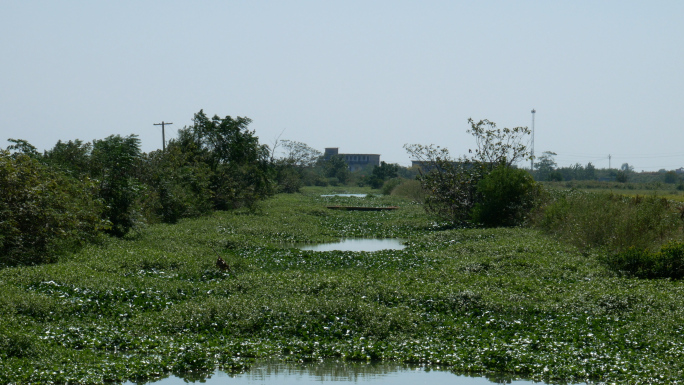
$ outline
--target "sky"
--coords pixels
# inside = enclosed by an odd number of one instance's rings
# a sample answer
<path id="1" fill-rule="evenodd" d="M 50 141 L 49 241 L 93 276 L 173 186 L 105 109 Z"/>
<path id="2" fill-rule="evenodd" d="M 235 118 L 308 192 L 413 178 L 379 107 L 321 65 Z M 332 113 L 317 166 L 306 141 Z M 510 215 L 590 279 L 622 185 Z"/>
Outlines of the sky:
<path id="1" fill-rule="evenodd" d="M 476 145 L 468 131 L 468 118 L 492 120 L 499 127 L 533 126 L 531 110 L 535 109 L 534 155 L 553 150 L 558 166 L 593 163 L 599 169 L 628 163 L 638 171 L 684 168 L 684 1 L 493 0 L 471 1 L 336 0 L 242 1 L 137 1 L 1 0 L 0 7 L 0 149 L 10 144 L 6 138 L 25 139 L 41 151 L 52 148 L 59 139 L 91 141 L 113 135 L 138 135 L 144 152 L 162 148 L 161 121 L 174 123 L 165 130 L 167 140 L 176 136 L 176 130 L 192 123 L 193 115 L 203 109 L 208 116 L 247 116 L 260 142 L 272 146 L 279 138 L 302 142 L 322 152 L 327 147 L 338 147 L 340 153 L 379 153 L 383 162 L 411 165 L 404 144 L 432 144 L 446 147 L 457 157 Z"/>

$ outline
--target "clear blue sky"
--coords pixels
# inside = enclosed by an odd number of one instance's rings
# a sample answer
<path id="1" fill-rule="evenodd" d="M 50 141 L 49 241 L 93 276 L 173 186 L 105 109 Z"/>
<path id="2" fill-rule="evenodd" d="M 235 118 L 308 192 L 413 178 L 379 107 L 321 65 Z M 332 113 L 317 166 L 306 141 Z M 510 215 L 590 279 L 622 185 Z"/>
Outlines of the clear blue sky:
<path id="1" fill-rule="evenodd" d="M 598 168 L 608 167 L 608 153 L 614 168 L 625 162 L 645 171 L 684 167 L 684 1 L 490 1 L 111 1 L 0 1 L 0 147 L 7 147 L 6 138 L 24 138 L 41 150 L 51 148 L 59 139 L 92 141 L 113 134 L 138 134 L 145 152 L 161 148 L 161 129 L 152 124 L 167 120 L 167 139 L 175 136 L 176 129 L 190 124 L 194 113 L 202 109 L 210 115 L 248 116 L 262 143 L 271 144 L 277 137 L 304 142 L 314 148 L 339 147 L 341 153 L 379 153 L 384 161 L 408 165 L 411 160 L 402 147 L 405 143 L 440 144 L 457 156 L 475 144 L 467 133 L 467 118 L 492 120 L 501 127 L 531 126 L 531 108 L 536 108 L 535 151 L 556 151 L 559 165 L 593 162 Z"/>

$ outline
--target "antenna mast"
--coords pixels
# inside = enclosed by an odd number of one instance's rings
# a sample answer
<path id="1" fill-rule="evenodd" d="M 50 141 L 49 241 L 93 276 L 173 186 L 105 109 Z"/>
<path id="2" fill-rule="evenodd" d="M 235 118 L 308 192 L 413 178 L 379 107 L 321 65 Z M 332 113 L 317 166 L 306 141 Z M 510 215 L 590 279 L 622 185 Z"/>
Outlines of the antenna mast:
<path id="1" fill-rule="evenodd" d="M 534 170 L 534 145 L 535 119 L 535 115 L 536 111 L 537 110 L 533 109 L 531 110 L 532 116 L 532 131 L 531 152 L 531 167 L 530 171 L 533 172 Z"/>

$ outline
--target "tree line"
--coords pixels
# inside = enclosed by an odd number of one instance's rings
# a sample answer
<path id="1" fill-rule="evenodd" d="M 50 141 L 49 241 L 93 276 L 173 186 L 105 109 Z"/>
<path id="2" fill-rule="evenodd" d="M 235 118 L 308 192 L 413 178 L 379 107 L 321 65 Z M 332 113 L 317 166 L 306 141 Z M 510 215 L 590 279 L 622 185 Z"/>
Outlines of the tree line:
<path id="1" fill-rule="evenodd" d="M 165 149 L 145 153 L 140 150 L 140 141 L 136 135 L 112 135 L 100 140 L 85 142 L 80 140 L 58 141 L 54 147 L 41 153 L 24 139 L 9 139 L 10 145 L 0 151 L 0 266 L 53 262 L 62 254 L 106 236 L 123 237 L 137 232 L 150 223 L 174 223 L 183 218 L 205 215 L 214 210 L 257 209 L 258 202 L 278 192 L 294 193 L 305 185 L 321 186 L 346 184 L 367 185 L 378 188 L 387 180 L 398 175 L 400 166 L 383 163 L 375 170 L 371 167 L 359 173 L 351 173 L 343 157 L 323 158 L 320 152 L 301 142 L 282 140 L 270 146 L 263 144 L 249 127 L 251 120 L 246 117 L 210 117 L 202 109 L 194 115 L 192 124 L 179 130 L 176 137 L 170 140 Z"/>

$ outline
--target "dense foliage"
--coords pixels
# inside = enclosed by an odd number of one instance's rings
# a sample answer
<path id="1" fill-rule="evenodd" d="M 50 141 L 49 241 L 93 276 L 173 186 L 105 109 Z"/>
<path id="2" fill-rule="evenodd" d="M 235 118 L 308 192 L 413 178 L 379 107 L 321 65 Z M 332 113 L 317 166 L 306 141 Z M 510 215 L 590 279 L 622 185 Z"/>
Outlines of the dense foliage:
<path id="1" fill-rule="evenodd" d="M 430 214 L 458 225 L 472 223 L 488 226 L 512 226 L 521 224 L 532 207 L 533 199 L 537 191 L 534 181 L 524 171 L 514 169 L 514 164 L 530 155 L 521 140 L 530 133 L 526 127 L 497 129 L 495 123 L 483 119 L 476 123 L 469 118 L 471 128 L 468 132 L 473 135 L 477 145 L 472 158 L 463 156 L 454 160 L 450 155 L 448 149 L 432 145 L 427 146 L 418 144 L 406 145 L 405 149 L 421 164 L 421 173 L 418 177 L 425 192 L 425 208 Z"/>
<path id="2" fill-rule="evenodd" d="M 267 146 L 259 144 L 258 139 L 247 127 L 251 121 L 242 117 L 209 118 L 201 111 L 195 115 L 193 125 L 179 130 L 178 138 L 171 140 L 166 150 L 145 154 L 141 152 L 139 139 L 134 135 L 125 136 L 115 135 L 88 144 L 78 140 L 58 143 L 42 155 L 26 141 L 10 139 L 11 145 L 0 154 L 0 265 L 29 264 L 52 261 L 60 254 L 85 244 L 104 232 L 121 237 L 150 223 L 163 222 L 173 223 L 182 218 L 202 215 L 214 210 L 224 210 L 245 207 L 254 208 L 257 203 L 275 192 L 274 169 Z"/>
<path id="3" fill-rule="evenodd" d="M 398 176 L 399 166 L 395 164 L 389 164 L 383 161 L 381 161 L 380 165 L 373 168 L 371 174 L 364 178 L 364 183 L 370 186 L 375 189 L 379 189 L 382 188 L 386 181 L 387 181 Z"/>
<path id="4" fill-rule="evenodd" d="M 665 278 L 680 279 L 684 278 L 684 243 L 678 242 L 672 242 L 663 245 L 659 251 L 655 252 L 649 250 L 632 247 L 621 252 L 608 254 L 604 259 L 606 263 L 614 269 L 640 278 Z"/>
<path id="5" fill-rule="evenodd" d="M 216 366 L 228 371 L 244 370 L 255 357 L 313 361 L 328 358 L 343 360 L 394 360 L 467 373 L 498 373 L 509 381 L 522 378 L 559 383 L 597 383 L 662 384 L 679 382 L 684 361 L 684 284 L 680 281 L 638 279 L 612 272 L 593 252 L 583 253 L 533 229 L 449 229 L 428 219 L 421 206 L 396 197 L 321 197 L 334 192 L 371 192 L 347 189 L 303 189 L 304 194 L 281 194 L 262 203 L 262 210 L 252 212 L 245 208 L 167 224 L 151 225 L 135 239 L 111 238 L 51 265 L 0 269 L 0 383 L 64 383 L 141 382 L 175 373 L 195 382 L 213 374 Z M 294 244 L 336 240 L 347 237 L 403 238 L 406 249 L 371 252 L 334 251 L 318 252 L 297 249 Z M 351 212 L 324 209 L 330 205 L 400 206 L 399 210 L 384 212 Z M 216 252 L 231 265 L 231 273 L 215 268 Z"/>
<path id="6" fill-rule="evenodd" d="M 271 195 L 274 191 L 272 171 L 270 167 L 270 152 L 267 146 L 259 144 L 258 139 L 247 127 L 251 122 L 250 118 L 241 117 L 233 118 L 229 116 L 209 118 L 201 111 L 194 116 L 194 124 L 179 131 L 177 140 L 171 142 L 168 147 L 179 146 L 182 153 L 187 154 L 189 163 L 206 165 L 210 172 L 210 189 L 213 195 L 214 208 L 221 210 L 237 208 L 242 206 L 253 207 L 259 200 Z"/>
<path id="7" fill-rule="evenodd" d="M 533 208 L 539 191 L 533 179 L 527 171 L 500 165 L 485 176 L 477 185 L 477 192 L 480 197 L 472 209 L 471 216 L 473 221 L 489 227 L 506 226 L 514 226 L 524 222 L 527 215 Z"/>
<path id="8" fill-rule="evenodd" d="M 0 265 L 31 264 L 53 261 L 57 255 L 95 239 L 100 231 L 110 228 L 110 223 L 100 219 L 102 204 L 94 195 L 97 190 L 95 182 L 88 179 L 78 179 L 58 170 L 46 166 L 27 153 L 16 153 L 12 155 L 7 151 L 0 150 L 0 189 L 2 193 L 0 201 Z"/>

